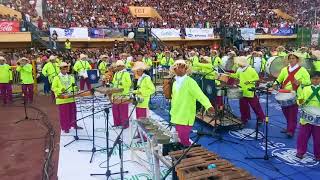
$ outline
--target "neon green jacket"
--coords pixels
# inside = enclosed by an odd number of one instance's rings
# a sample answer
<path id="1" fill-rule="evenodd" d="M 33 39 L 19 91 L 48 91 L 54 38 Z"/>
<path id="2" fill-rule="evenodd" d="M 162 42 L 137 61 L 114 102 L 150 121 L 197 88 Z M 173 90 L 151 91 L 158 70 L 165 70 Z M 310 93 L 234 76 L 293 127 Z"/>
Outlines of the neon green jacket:
<path id="1" fill-rule="evenodd" d="M 263 72 L 265 71 L 266 59 L 262 57 L 262 60 L 260 68 L 260 72 L 258 73 Z M 247 59 L 250 65 L 250 66 L 254 68 L 254 58 L 251 56 Z"/>
<path id="2" fill-rule="evenodd" d="M 288 55 L 286 52 L 282 51 L 283 52 L 279 52 L 278 51 L 277 56 L 282 57 L 284 57 Z"/>
<path id="3" fill-rule="evenodd" d="M 193 69 L 198 69 L 196 70 L 206 76 L 203 78 L 213 80 L 216 78 L 217 73 L 214 71 L 213 66 L 211 63 L 195 63 L 193 67 Z"/>
<path id="4" fill-rule="evenodd" d="M 311 83 L 310 76 L 307 70 L 303 67 L 301 67 L 298 72 L 294 76 L 296 80 L 301 81 L 301 85 L 304 86 L 310 85 Z M 280 84 L 281 84 L 287 79 L 288 75 L 288 67 L 284 67 L 281 71 L 277 79 L 275 80 Z M 291 82 L 288 82 L 284 88 L 285 89 L 289 90 L 293 90 L 293 88 Z"/>
<path id="5" fill-rule="evenodd" d="M 157 53 L 156 56 L 157 60 L 160 61 L 161 61 L 164 56 L 164 53 L 160 52 L 162 53 Z"/>
<path id="6" fill-rule="evenodd" d="M 255 81 L 258 81 L 259 79 L 258 73 L 255 70 L 255 69 L 250 66 L 248 66 L 243 72 L 238 69 L 236 73 L 231 74 L 230 77 L 239 79 L 239 84 L 243 93 L 243 97 L 247 97 L 251 98 L 254 97 L 254 93 L 253 91 L 249 91 L 249 89 L 255 87 Z M 247 81 L 250 84 L 246 84 Z"/>
<path id="7" fill-rule="evenodd" d="M 42 70 L 42 74 L 46 77 L 48 77 L 50 83 L 52 82 L 54 77 L 58 75 L 60 72 L 60 68 L 59 68 L 57 63 L 48 62 L 47 65 L 46 63 Z"/>
<path id="8" fill-rule="evenodd" d="M 89 63 L 89 62 L 81 60 L 77 60 L 79 61 L 75 61 L 77 62 L 75 63 L 73 68 L 75 72 L 79 73 L 79 72 L 87 70 L 91 70 L 92 69 Z"/>
<path id="9" fill-rule="evenodd" d="M 312 95 L 313 91 L 311 88 L 311 86 L 307 86 L 303 88 L 302 91 L 298 91 L 298 98 L 296 99 L 300 100 L 304 100 L 304 102 Z M 307 106 L 311 106 L 320 108 L 320 103 L 316 96 L 312 98 L 308 104 L 305 105 Z M 307 121 L 305 119 L 301 118 L 300 119 L 300 123 L 303 125 L 307 124 Z M 320 91 L 319 94 L 320 96 Z"/>
<path id="10" fill-rule="evenodd" d="M 2 64 L 4 65 L 0 65 L 0 83 L 9 83 L 9 80 L 10 82 L 13 78 L 12 69 L 11 71 L 11 66 L 10 66 L 7 64 Z"/>
<path id="11" fill-rule="evenodd" d="M 16 71 L 19 72 L 20 72 L 20 77 L 22 84 L 33 84 L 34 82 L 32 71 L 32 66 L 31 64 L 27 64 L 23 66 L 17 66 Z"/>
<path id="12" fill-rule="evenodd" d="M 160 62 L 160 65 L 163 66 L 172 66 L 174 63 L 174 59 L 170 57 L 171 58 L 163 57 Z"/>
<path id="13" fill-rule="evenodd" d="M 112 95 L 128 95 L 132 84 L 131 80 L 130 73 L 125 70 L 121 70 L 123 71 L 116 72 L 114 76 L 112 81 L 113 87 L 118 88 L 122 88 L 123 90 L 123 92 L 119 93 L 115 93 Z"/>
<path id="14" fill-rule="evenodd" d="M 147 66 L 152 67 L 153 63 L 151 58 L 143 58 L 142 60 Z"/>
<path id="15" fill-rule="evenodd" d="M 130 61 L 126 59 L 122 61 L 124 62 L 126 68 L 128 69 L 132 68 L 131 61 Z"/>
<path id="16" fill-rule="evenodd" d="M 51 88 L 55 95 L 56 99 L 56 104 L 65 104 L 73 102 L 75 102 L 75 100 L 72 96 L 72 98 L 63 99 L 57 98 L 63 93 L 67 93 L 72 94 L 74 90 L 75 94 L 76 93 L 78 89 L 77 90 L 77 86 L 73 86 L 72 88 L 72 84 L 75 84 L 75 80 L 73 76 L 71 75 L 63 76 L 57 75 L 59 76 L 55 76 L 52 82 L 52 84 Z"/>
<path id="17" fill-rule="evenodd" d="M 139 80 L 137 86 L 138 86 L 137 90 L 134 91 L 135 94 L 137 94 L 137 96 L 143 98 L 143 102 L 142 103 L 138 103 L 137 107 L 142 108 L 148 108 L 149 106 L 150 96 L 155 93 L 155 87 L 150 77 L 150 76 L 144 74 L 140 81 Z"/>
<path id="18" fill-rule="evenodd" d="M 106 62 L 104 61 L 102 61 L 99 65 L 98 69 L 99 69 L 100 72 L 103 76 L 106 72 L 108 67 Z"/>
<path id="19" fill-rule="evenodd" d="M 211 62 L 214 68 L 215 68 L 221 65 L 222 63 L 222 61 L 220 57 L 218 56 L 214 56 L 216 57 L 211 57 Z"/>
<path id="20" fill-rule="evenodd" d="M 207 111 L 212 106 L 209 100 L 202 91 L 201 89 L 196 82 L 196 81 L 191 78 L 192 77 L 187 76 L 181 86 L 179 90 L 176 89 L 176 82 L 173 83 L 172 92 L 171 110 L 170 111 L 171 119 L 171 123 L 173 123 L 179 125 L 187 125 L 191 126 L 193 125 L 195 121 L 196 111 L 196 101 L 198 100 L 205 108 Z"/>
<path id="21" fill-rule="evenodd" d="M 320 73 L 320 59 L 318 59 L 318 60 L 313 62 L 315 70 L 315 71 L 319 71 Z"/>

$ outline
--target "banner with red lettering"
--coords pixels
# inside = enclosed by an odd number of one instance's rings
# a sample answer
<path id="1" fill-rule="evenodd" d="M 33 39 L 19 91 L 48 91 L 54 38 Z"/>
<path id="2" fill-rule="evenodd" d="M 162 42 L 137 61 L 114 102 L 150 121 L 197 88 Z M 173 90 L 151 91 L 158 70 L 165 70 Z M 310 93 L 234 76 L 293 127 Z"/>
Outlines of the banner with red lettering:
<path id="1" fill-rule="evenodd" d="M 0 21 L 0 32 L 20 32 L 20 23 L 17 21 Z"/>

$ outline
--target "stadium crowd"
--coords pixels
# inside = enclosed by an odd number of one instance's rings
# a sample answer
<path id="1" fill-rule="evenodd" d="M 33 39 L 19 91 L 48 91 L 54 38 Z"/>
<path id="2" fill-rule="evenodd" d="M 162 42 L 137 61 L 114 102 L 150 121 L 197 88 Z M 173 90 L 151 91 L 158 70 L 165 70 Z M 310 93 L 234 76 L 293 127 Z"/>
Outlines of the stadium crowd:
<path id="1" fill-rule="evenodd" d="M 50 18 L 48 24 L 49 26 L 64 27 L 97 27 L 120 28 L 144 26 L 145 22 L 132 17 L 129 12 L 129 6 L 133 5 L 138 6 L 150 6 L 155 8 L 163 18 L 162 20 L 154 19 L 149 23 L 151 27 L 171 28 L 182 27 L 219 27 L 222 23 L 227 26 L 248 27 L 276 27 L 285 25 L 289 26 L 295 24 L 306 26 L 310 26 L 314 21 L 314 10 L 306 8 L 312 7 L 316 8 L 320 4 L 319 0 L 312 1 L 308 0 L 289 0 L 283 1 L 271 0 L 267 1 L 257 0 L 183 0 L 176 1 L 136 0 L 94 0 L 90 1 L 80 0 L 76 1 L 66 0 L 47 0 L 47 12 L 46 16 Z M 280 9 L 297 19 L 293 21 L 287 21 L 278 16 L 271 10 Z"/>

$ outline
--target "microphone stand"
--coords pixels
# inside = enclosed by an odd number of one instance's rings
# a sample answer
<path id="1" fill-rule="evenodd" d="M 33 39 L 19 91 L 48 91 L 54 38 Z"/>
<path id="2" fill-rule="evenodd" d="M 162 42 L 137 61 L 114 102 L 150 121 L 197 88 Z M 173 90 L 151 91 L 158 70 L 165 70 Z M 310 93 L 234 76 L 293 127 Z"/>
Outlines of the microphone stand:
<path id="1" fill-rule="evenodd" d="M 79 138 L 78 134 L 77 121 L 74 123 L 76 123 L 75 132 L 76 132 L 73 140 L 63 146 L 66 147 L 76 141 L 80 140 L 84 140 L 93 141 L 90 139 L 83 139 Z M 75 84 L 72 84 L 72 96 L 75 103 L 75 94 L 74 90 Z M 70 88 L 69 86 L 68 90 Z"/>
<path id="2" fill-rule="evenodd" d="M 29 118 L 27 112 L 27 104 L 25 95 L 22 91 L 23 104 L 24 108 L 25 118 L 17 121 L 14 123 L 17 124 L 23 121 L 28 120 L 40 120 L 36 118 Z"/>
<path id="3" fill-rule="evenodd" d="M 275 157 L 273 156 L 269 156 L 268 153 L 268 141 L 269 143 L 268 137 L 268 133 L 269 117 L 269 95 L 268 88 L 270 88 L 267 84 L 266 93 L 266 110 L 265 127 L 265 137 L 264 135 L 265 141 L 265 153 L 263 157 L 245 157 L 245 159 L 256 159 L 271 160 L 269 159 Z M 273 145 L 273 144 L 271 141 L 270 143 Z"/>
<path id="4" fill-rule="evenodd" d="M 120 174 L 120 179 L 123 180 L 124 180 L 124 173 L 128 173 L 130 171 L 124 171 L 123 168 L 123 162 L 124 164 L 123 155 L 123 139 L 121 138 L 125 129 L 124 127 L 129 123 L 129 120 L 133 113 L 133 112 L 136 108 L 138 103 L 136 98 L 134 98 L 134 103 L 133 101 L 134 106 L 128 118 L 127 124 L 123 125 L 122 126 L 121 132 L 118 135 L 111 149 L 110 147 L 109 149 L 108 137 L 106 138 L 107 140 L 107 148 L 106 148 L 108 153 L 107 154 L 107 169 L 105 173 L 101 174 L 98 174 L 94 173 L 89 175 L 92 176 L 106 176 L 107 180 L 113 175 L 118 174 Z M 112 173 L 110 169 L 110 160 L 114 150 L 117 145 L 119 146 L 119 150 L 120 166 L 120 172 L 118 172 Z M 107 136 L 109 136 L 109 132 L 107 127 L 106 137 Z M 107 116 L 107 122 L 108 120 L 108 114 Z M 110 151 L 108 150 L 110 149 Z M 109 113 L 109 110 L 108 111 Z"/>

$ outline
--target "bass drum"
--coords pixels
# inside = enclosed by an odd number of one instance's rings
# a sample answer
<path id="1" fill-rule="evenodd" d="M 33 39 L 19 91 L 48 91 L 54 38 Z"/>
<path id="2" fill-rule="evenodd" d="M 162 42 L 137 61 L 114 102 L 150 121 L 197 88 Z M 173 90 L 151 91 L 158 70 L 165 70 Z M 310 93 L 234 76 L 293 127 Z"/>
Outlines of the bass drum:
<path id="1" fill-rule="evenodd" d="M 232 59 L 228 56 L 223 56 L 221 59 L 222 63 L 221 64 L 222 68 L 226 71 L 231 71 L 234 65 L 234 63 L 233 59 Z"/>
<path id="2" fill-rule="evenodd" d="M 300 65 L 305 68 L 306 68 L 306 70 L 310 73 L 312 73 L 315 69 L 313 62 L 313 60 L 309 58 L 305 58 L 307 59 L 302 59 Z"/>
<path id="3" fill-rule="evenodd" d="M 288 65 L 288 64 L 284 57 L 281 57 L 276 56 L 269 58 L 266 64 L 266 68 L 265 68 L 267 73 L 271 76 L 277 78 L 279 75 L 282 69 Z"/>

